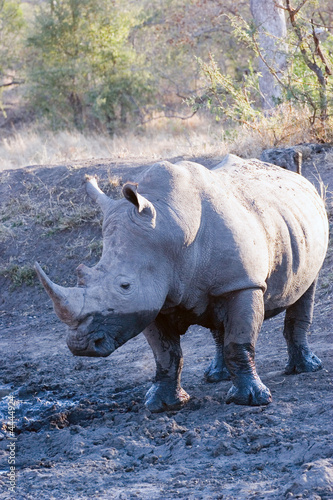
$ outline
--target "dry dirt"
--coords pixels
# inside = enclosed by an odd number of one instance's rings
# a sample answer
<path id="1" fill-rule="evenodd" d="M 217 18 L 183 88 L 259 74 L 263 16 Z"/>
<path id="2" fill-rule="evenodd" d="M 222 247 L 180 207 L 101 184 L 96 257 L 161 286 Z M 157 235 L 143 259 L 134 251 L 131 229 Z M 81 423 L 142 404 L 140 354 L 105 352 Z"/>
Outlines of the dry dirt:
<path id="1" fill-rule="evenodd" d="M 2 420 L 0 435 L 0 499 L 32 499 L 229 499 L 281 499 L 286 498 L 333 499 L 332 382 L 333 253 L 332 243 L 319 280 L 310 342 L 315 353 L 323 360 L 324 369 L 316 373 L 285 377 L 283 370 L 287 357 L 282 331 L 283 316 L 265 322 L 257 346 L 257 367 L 263 381 L 271 390 L 274 402 L 266 407 L 243 407 L 224 403 L 230 382 L 207 384 L 202 377 L 213 353 L 213 343 L 208 331 L 200 327 L 192 327 L 183 338 L 184 364 L 183 385 L 193 398 L 182 411 L 151 415 L 142 402 L 154 375 L 153 356 L 143 336 L 136 337 L 106 359 L 76 358 L 67 349 L 63 324 L 54 315 L 50 302 L 36 280 L 32 268 L 33 261 L 38 259 L 54 280 L 63 285 L 75 284 L 75 269 L 81 261 L 90 266 L 97 261 L 101 250 L 100 215 L 85 197 L 82 179 L 86 172 L 98 174 L 110 195 L 119 196 L 121 182 L 134 179 L 141 166 L 103 160 L 50 167 L 31 167 L 0 173 L 0 317 L 2 362 L 0 372 L 0 416 Z M 315 154 L 304 166 L 304 175 L 315 182 L 316 166 L 328 191 L 333 190 L 333 152 L 326 151 Z M 15 403 L 15 439 L 11 438 L 11 403 Z M 202 159 L 206 167 L 218 163 L 219 158 Z M 328 209 L 332 218 L 332 198 L 328 192 Z M 10 477 L 10 458 L 15 458 L 14 468 Z"/>

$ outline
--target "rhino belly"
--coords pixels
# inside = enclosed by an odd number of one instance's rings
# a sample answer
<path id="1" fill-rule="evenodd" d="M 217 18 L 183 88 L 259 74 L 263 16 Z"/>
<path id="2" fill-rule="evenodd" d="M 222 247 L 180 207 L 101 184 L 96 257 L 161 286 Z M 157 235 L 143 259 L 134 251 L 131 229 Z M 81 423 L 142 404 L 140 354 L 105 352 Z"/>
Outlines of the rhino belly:
<path id="1" fill-rule="evenodd" d="M 274 264 L 269 275 L 266 280 L 267 289 L 264 296 L 265 310 L 270 311 L 281 308 L 286 308 L 296 302 L 309 288 L 316 279 L 318 275 L 324 260 L 326 252 L 326 235 L 324 230 L 320 233 L 318 224 L 316 230 L 309 234 L 302 231 L 302 236 L 298 238 L 287 238 L 287 241 L 282 239 L 279 244 L 275 256 Z"/>

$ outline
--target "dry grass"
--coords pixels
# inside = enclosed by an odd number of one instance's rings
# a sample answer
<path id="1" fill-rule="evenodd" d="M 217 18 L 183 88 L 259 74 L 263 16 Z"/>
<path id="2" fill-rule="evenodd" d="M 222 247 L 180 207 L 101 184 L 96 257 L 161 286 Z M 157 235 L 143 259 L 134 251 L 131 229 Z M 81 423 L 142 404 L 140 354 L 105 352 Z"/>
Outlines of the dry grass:
<path id="1" fill-rule="evenodd" d="M 14 263 L 10 263 L 7 267 L 0 267 L 0 275 L 10 279 L 13 285 L 9 288 L 12 290 L 25 284 L 28 286 L 33 286 L 36 282 L 36 272 L 32 266 L 26 265 L 20 266 Z"/>
<path id="2" fill-rule="evenodd" d="M 0 245 L 3 252 L 0 258 L 0 276 L 10 281 L 10 290 L 23 285 L 31 285 L 35 283 L 35 272 L 32 265 L 38 246 L 43 246 L 48 238 L 62 232 L 72 235 L 63 239 L 63 246 L 59 253 L 62 259 L 69 259 L 81 257 L 85 260 L 90 259 L 96 260 L 101 255 L 102 243 L 95 235 L 85 239 L 77 230 L 86 224 L 90 229 L 101 226 L 101 214 L 97 204 L 87 203 L 86 198 L 79 195 L 78 190 L 67 186 L 68 175 L 61 175 L 55 180 L 53 185 L 46 184 L 33 172 L 29 172 L 28 177 L 20 187 L 19 195 L 7 196 L 0 204 Z M 113 178 L 109 188 L 114 195 L 122 187 L 117 185 L 117 179 Z M 71 170 L 69 176 L 77 176 L 77 172 Z M 13 189 L 19 185 L 14 177 Z"/>
<path id="3" fill-rule="evenodd" d="M 112 137 L 97 133 L 86 135 L 77 131 L 66 131 L 52 132 L 42 129 L 39 125 L 15 132 L 12 136 L 0 140 L 0 171 L 19 168 L 23 166 L 32 165 L 58 164 L 64 162 L 97 158 L 150 160 L 179 156 L 214 156 L 221 157 L 229 152 L 232 152 L 246 158 L 260 156 L 261 151 L 266 148 L 288 146 L 308 142 L 316 142 L 319 132 L 309 126 L 309 113 L 306 109 L 298 110 L 288 105 L 284 105 L 272 115 L 264 117 L 250 126 L 240 126 L 231 130 L 224 128 L 222 124 L 214 123 L 213 118 L 196 115 L 187 121 L 172 119 L 161 119 L 149 122 L 144 130 L 116 135 Z M 328 122 L 326 131 L 319 131 L 323 136 L 333 128 Z"/>
<path id="4" fill-rule="evenodd" d="M 19 168 L 23 166 L 32 165 L 58 164 L 62 162 L 99 158 L 118 159 L 158 159 L 176 156 L 215 156 L 220 157 L 230 152 L 246 157 L 258 157 L 263 149 L 279 146 L 288 146 L 306 142 L 315 142 L 317 132 L 309 127 L 309 114 L 306 109 L 297 110 L 288 105 L 284 105 L 271 116 L 263 117 L 251 126 L 243 126 L 230 130 L 226 129 L 220 124 L 213 122 L 212 117 L 204 117 L 197 115 L 186 121 L 173 119 L 165 120 L 160 119 L 147 124 L 144 131 L 130 132 L 112 137 L 102 134 L 92 134 L 86 135 L 77 131 L 68 131 L 50 132 L 38 126 L 16 132 L 11 137 L 2 139 L 0 143 L 0 171 Z M 328 130 L 331 124 L 327 124 Z"/>
<path id="5" fill-rule="evenodd" d="M 15 235 L 15 228 L 26 227 L 34 223 L 43 227 L 43 234 L 48 236 L 54 233 L 82 225 L 86 222 L 100 224 L 100 215 L 97 207 L 83 203 L 74 205 L 70 198 L 71 194 L 75 194 L 75 190 L 69 189 L 63 197 L 63 191 L 57 187 L 49 190 L 47 198 L 45 200 L 45 186 L 41 184 L 37 184 L 37 179 L 30 193 L 28 183 L 26 183 L 27 192 L 16 198 L 12 198 L 6 203 L 2 203 L 0 207 L 0 241 L 4 241 Z"/>
<path id="6" fill-rule="evenodd" d="M 215 154 L 219 155 L 228 153 L 222 139 L 223 132 L 221 128 L 213 125 L 209 126 L 206 121 L 197 117 L 185 122 L 173 121 L 165 122 L 157 121 L 151 122 L 144 132 L 120 134 L 113 137 L 101 134 L 92 134 L 86 135 L 77 131 L 63 131 L 57 132 L 43 131 L 38 128 L 22 130 L 13 134 L 10 138 L 4 138 L 0 143 L 0 171 L 19 168 L 23 166 L 33 165 L 57 164 L 64 162 L 97 158 L 120 159 L 158 159 L 173 156 L 187 155 L 194 156 L 205 154 Z"/>
<path id="7" fill-rule="evenodd" d="M 322 141 L 326 142 L 333 139 L 332 135 L 333 125 L 328 119 L 325 129 L 311 126 L 310 123 L 310 113 L 307 108 L 297 109 L 287 104 L 283 104 L 272 115 L 262 116 L 260 120 L 251 126 L 243 126 L 242 129 L 238 129 L 237 140 L 230 144 L 230 151 L 245 158 L 255 157 L 259 157 L 263 150 L 275 147 L 288 147 L 304 143 L 312 143 Z"/>

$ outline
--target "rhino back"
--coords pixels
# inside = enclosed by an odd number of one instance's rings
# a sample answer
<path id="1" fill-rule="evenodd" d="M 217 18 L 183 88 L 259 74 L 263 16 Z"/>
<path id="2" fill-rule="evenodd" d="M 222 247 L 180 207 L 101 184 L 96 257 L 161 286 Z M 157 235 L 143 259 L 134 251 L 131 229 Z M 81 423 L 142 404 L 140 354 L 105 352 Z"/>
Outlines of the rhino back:
<path id="1" fill-rule="evenodd" d="M 326 252 L 327 242 L 327 219 L 323 203 L 314 187 L 300 175 L 254 160 L 247 161 L 236 159 L 211 172 L 201 165 L 190 162 L 183 162 L 173 165 L 167 162 L 156 164 L 149 168 L 139 182 L 140 192 L 156 206 L 159 215 L 156 236 L 162 242 L 173 240 L 174 245 L 169 246 L 178 298 L 188 308 L 204 308 L 210 296 L 216 296 L 244 288 L 261 287 L 265 292 L 265 302 L 267 310 L 286 306 L 294 302 L 307 290 L 318 274 Z"/>

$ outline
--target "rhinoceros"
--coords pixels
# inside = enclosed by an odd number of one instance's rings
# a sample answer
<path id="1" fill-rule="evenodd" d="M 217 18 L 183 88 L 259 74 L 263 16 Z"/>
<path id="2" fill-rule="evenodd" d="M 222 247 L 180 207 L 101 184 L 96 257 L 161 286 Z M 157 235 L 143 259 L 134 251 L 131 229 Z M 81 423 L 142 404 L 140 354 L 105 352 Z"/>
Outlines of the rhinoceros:
<path id="1" fill-rule="evenodd" d="M 255 344 L 264 319 L 285 311 L 284 331 L 289 357 L 285 370 L 286 374 L 315 371 L 321 368 L 321 360 L 309 349 L 307 335 L 312 319 L 316 281 L 326 253 L 328 241 L 328 222 L 323 201 L 312 184 L 298 174 L 255 160 L 246 160 L 230 155 L 212 171 L 195 162 L 183 161 L 173 164 L 165 160 L 146 168 L 136 183 L 126 183 L 122 190 L 124 197 L 116 202 L 101 191 L 95 178 L 89 177 L 86 184 L 87 193 L 103 210 L 103 251 L 99 263 L 90 269 L 82 264 L 77 268 L 78 282 L 76 287 L 62 287 L 52 282 L 36 262 L 36 269 L 41 282 L 53 302 L 56 314 L 68 327 L 67 344 L 73 354 L 79 356 L 108 356 L 125 342 L 143 332 L 153 352 L 156 363 L 156 377 L 146 396 L 146 406 L 153 412 L 178 409 L 190 399 L 180 382 L 183 363 L 180 339 L 190 325 L 198 324 L 211 329 L 216 345 L 216 354 L 205 374 L 210 382 L 231 378 L 232 384 L 225 401 L 243 405 L 265 405 L 271 402 L 271 393 L 258 376 L 255 365 Z"/>

